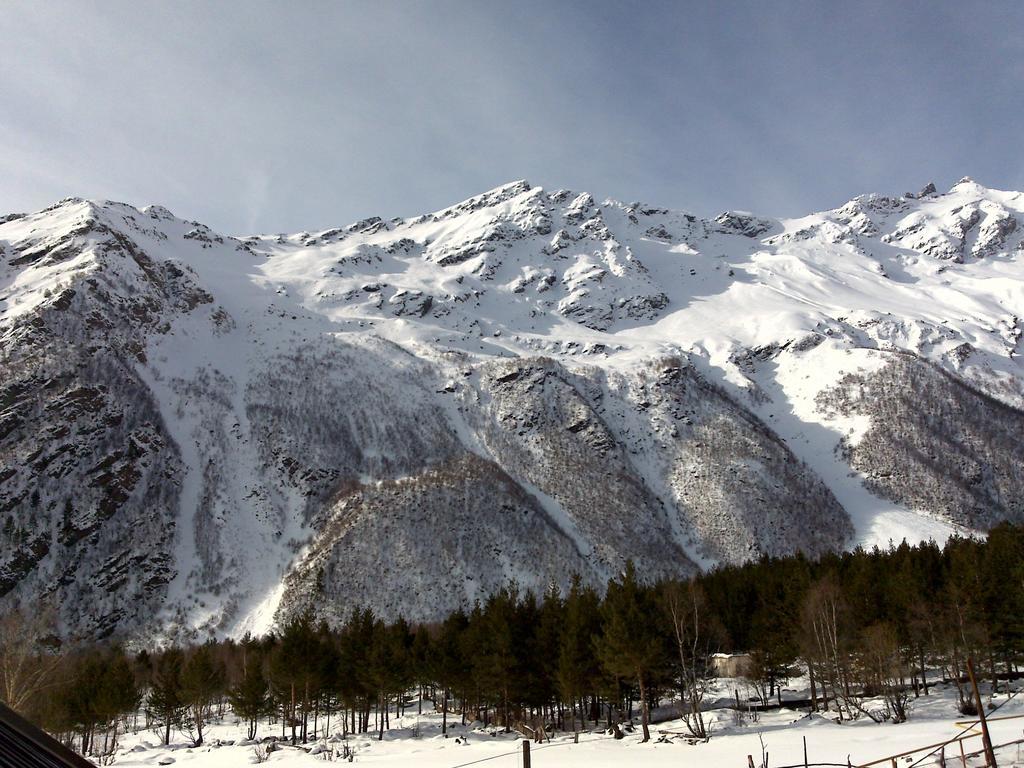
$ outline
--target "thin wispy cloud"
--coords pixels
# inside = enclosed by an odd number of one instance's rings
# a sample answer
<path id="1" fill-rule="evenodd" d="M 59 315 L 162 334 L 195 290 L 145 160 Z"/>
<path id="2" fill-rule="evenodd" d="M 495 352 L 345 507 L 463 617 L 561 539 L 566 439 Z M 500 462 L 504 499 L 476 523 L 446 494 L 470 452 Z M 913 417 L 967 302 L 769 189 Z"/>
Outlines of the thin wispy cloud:
<path id="1" fill-rule="evenodd" d="M 786 216 L 828 207 L 862 191 L 901 192 L 933 179 L 944 185 L 967 173 L 997 187 L 1024 187 L 1024 168 L 1013 157 L 1024 92 L 1019 30 L 1024 10 L 1019 4 L 864 3 L 841 7 L 831 3 L 369 3 L 94 3 L 37 1 L 6 4 L 0 21 L 6 51 L 0 66 L 0 135 L 4 140 L 0 210 L 29 210 L 70 194 L 159 203 L 225 231 L 314 229 L 373 215 L 415 215 L 515 178 L 711 213 L 733 207 Z"/>

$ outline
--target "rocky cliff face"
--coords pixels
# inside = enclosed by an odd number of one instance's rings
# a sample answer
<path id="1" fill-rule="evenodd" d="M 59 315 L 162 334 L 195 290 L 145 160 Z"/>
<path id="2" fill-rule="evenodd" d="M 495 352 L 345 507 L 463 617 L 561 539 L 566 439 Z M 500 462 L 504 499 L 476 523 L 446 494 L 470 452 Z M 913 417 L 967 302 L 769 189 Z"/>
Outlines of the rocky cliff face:
<path id="1" fill-rule="evenodd" d="M 323 232 L 234 239 L 156 208 L 69 199 L 38 213 L 0 219 L 0 606 L 51 601 L 59 607 L 64 631 L 93 636 L 265 631 L 279 615 L 306 605 L 335 620 L 357 603 L 423 620 L 484 595 L 512 578 L 537 591 L 578 574 L 598 584 L 632 558 L 648 577 L 690 573 L 714 563 L 983 529 L 1002 519 L 1022 520 L 1020 457 L 1024 374 L 1019 363 L 1024 297 L 1023 196 L 963 181 L 943 195 L 863 196 L 831 211 L 783 222 L 731 211 L 711 220 L 638 203 L 596 202 L 588 193 L 547 192 L 520 181 L 415 220 L 371 219 Z"/>
<path id="2" fill-rule="evenodd" d="M 866 486 L 879 495 L 916 508 L 926 509 L 967 527 L 989 527 L 1003 520 L 1024 520 L 1024 469 L 1018 455 L 1024 430 L 1024 414 L 976 390 L 920 358 L 895 353 L 884 367 L 870 374 L 849 374 L 821 399 L 821 406 L 844 415 L 861 414 L 870 426 L 857 442 L 842 441 L 841 448 L 853 468 L 864 473 Z"/>

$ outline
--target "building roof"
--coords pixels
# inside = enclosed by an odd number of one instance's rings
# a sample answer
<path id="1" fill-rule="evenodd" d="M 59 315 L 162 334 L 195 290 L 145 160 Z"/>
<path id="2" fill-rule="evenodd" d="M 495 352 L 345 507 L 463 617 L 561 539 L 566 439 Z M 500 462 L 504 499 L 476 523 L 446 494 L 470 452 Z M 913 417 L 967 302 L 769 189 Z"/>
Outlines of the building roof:
<path id="1" fill-rule="evenodd" d="M 72 751 L 0 702 L 0 768 L 95 768 L 94 764 Z"/>

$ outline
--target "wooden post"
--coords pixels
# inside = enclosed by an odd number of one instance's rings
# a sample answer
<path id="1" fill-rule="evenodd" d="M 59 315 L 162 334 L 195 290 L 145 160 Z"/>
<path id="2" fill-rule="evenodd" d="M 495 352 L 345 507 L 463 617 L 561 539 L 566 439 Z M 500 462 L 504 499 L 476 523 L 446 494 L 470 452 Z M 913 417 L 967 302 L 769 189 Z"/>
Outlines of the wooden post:
<path id="1" fill-rule="evenodd" d="M 807 746 L 806 735 L 803 738 L 803 750 L 804 768 L 808 768 L 808 763 Z"/>
<path id="2" fill-rule="evenodd" d="M 523 768 L 531 768 L 530 742 L 527 738 L 522 741 L 523 757 Z"/>
<path id="3" fill-rule="evenodd" d="M 991 768 L 997 768 L 997 765 L 988 729 L 984 707 L 976 680 L 973 662 L 973 658 L 968 658 L 967 663 L 968 673 L 973 690 L 978 711 L 978 715 L 982 731 L 983 744 L 986 758 L 986 764 Z"/>
<path id="4" fill-rule="evenodd" d="M 967 768 L 967 764 L 966 757 L 963 744 L 963 738 L 960 738 L 958 741 L 960 747 L 961 759 L 963 768 Z"/>

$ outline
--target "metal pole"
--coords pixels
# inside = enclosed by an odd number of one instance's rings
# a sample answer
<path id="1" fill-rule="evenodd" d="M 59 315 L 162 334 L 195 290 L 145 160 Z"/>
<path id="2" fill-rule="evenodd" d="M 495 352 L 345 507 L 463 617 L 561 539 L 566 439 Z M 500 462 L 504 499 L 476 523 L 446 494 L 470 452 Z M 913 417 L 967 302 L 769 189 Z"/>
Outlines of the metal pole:
<path id="1" fill-rule="evenodd" d="M 978 715 L 982 731 L 983 744 L 986 758 L 986 765 L 992 768 L 997 768 L 997 765 L 989 733 L 983 704 L 978 686 L 976 680 L 973 661 L 972 657 L 967 659 L 967 667 L 970 680 L 973 690 L 978 711 Z"/>
<path id="2" fill-rule="evenodd" d="M 527 738 L 522 741 L 523 755 L 523 768 L 531 768 L 530 742 Z"/>

